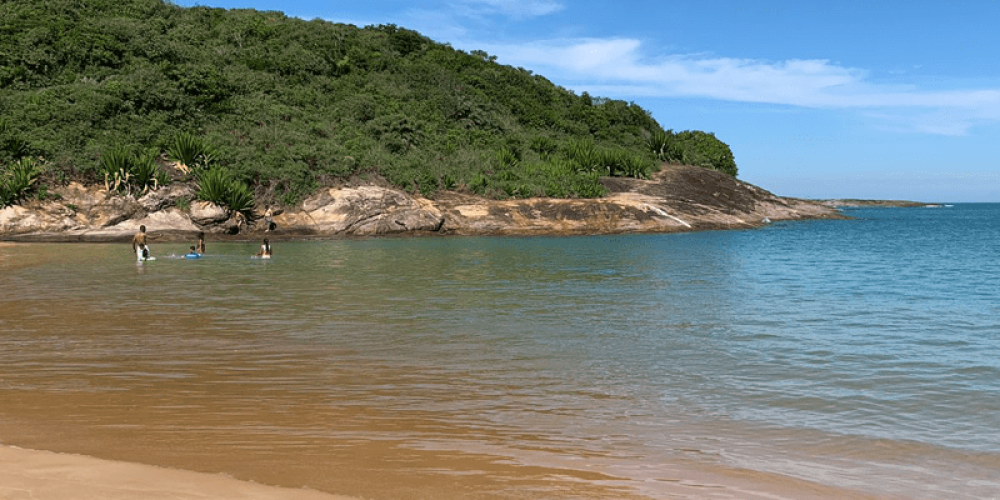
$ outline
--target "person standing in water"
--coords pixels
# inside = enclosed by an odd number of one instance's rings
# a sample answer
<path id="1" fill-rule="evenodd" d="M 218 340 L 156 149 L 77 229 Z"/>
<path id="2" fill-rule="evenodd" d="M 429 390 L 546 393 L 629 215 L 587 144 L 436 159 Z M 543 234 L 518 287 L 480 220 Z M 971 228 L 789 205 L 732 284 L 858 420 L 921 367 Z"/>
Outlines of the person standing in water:
<path id="1" fill-rule="evenodd" d="M 197 242 L 194 248 L 194 253 L 203 254 L 205 253 L 205 237 L 204 232 L 199 232 L 197 236 Z"/>
<path id="2" fill-rule="evenodd" d="M 270 259 L 272 255 L 272 251 L 271 247 L 267 238 L 264 238 L 261 246 L 259 252 L 254 256 L 263 259 Z"/>
<path id="3" fill-rule="evenodd" d="M 133 253 L 136 253 L 139 260 L 143 258 L 142 250 L 145 250 L 148 258 L 148 250 L 146 230 L 146 226 L 141 225 L 137 234 L 133 237 L 132 244 Z"/>

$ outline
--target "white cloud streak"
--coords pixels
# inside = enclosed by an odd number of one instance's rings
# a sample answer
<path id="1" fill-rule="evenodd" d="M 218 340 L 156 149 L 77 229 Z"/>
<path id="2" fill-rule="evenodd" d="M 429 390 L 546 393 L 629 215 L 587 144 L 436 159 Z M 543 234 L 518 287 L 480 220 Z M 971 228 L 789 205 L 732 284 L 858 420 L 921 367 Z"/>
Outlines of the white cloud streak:
<path id="1" fill-rule="evenodd" d="M 612 96 L 689 97 L 823 109 L 851 109 L 865 111 L 895 128 L 934 134 L 961 135 L 977 124 L 1000 121 L 1000 88 L 940 90 L 924 90 L 912 85 L 887 85 L 870 82 L 866 71 L 837 65 L 825 60 L 804 60 L 794 59 L 778 62 L 692 55 L 672 55 L 653 60 L 642 57 L 641 42 L 632 38 L 556 40 L 527 44 L 481 44 L 482 48 L 499 56 L 500 62 L 526 67 L 575 88 L 597 90 Z"/>
<path id="2" fill-rule="evenodd" d="M 454 6 L 467 15 L 474 17 L 499 14 L 518 19 L 523 19 L 551 14 L 563 10 L 566 6 L 554 0 L 459 0 Z"/>

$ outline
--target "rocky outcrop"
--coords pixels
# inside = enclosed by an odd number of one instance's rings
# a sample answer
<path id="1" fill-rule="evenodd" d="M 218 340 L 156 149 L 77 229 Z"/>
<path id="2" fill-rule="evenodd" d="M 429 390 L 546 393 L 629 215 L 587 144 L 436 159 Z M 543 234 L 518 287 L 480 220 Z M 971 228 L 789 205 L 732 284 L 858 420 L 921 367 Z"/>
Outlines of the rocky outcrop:
<path id="1" fill-rule="evenodd" d="M 214 226 L 226 222 L 230 217 L 228 211 L 211 202 L 199 200 L 191 203 L 189 215 L 192 223 L 201 226 Z"/>
<path id="2" fill-rule="evenodd" d="M 599 234 L 671 232 L 759 227 L 772 221 L 825 218 L 843 218 L 839 211 L 816 202 L 778 197 L 767 191 L 718 172 L 690 166 L 665 166 L 650 180 L 619 178 L 605 178 L 603 182 L 610 192 L 608 196 L 595 200 L 535 199 L 484 202 L 481 198 L 457 195 L 445 196 L 435 202 L 447 214 L 444 230 L 459 234 Z"/>
<path id="3" fill-rule="evenodd" d="M 401 191 L 373 186 L 364 186 L 352 188 L 332 188 L 323 190 L 303 201 L 299 210 L 286 212 L 275 218 L 275 224 L 283 228 L 306 227 L 319 234 L 372 235 L 404 233 L 412 231 L 425 232 L 439 231 L 444 222 L 443 215 L 431 201 L 413 197 Z"/>
<path id="4" fill-rule="evenodd" d="M 456 192 L 441 193 L 433 200 L 416 197 L 398 189 L 369 185 L 322 189 L 294 207 L 288 208 L 273 218 L 276 228 L 271 237 L 331 237 L 343 235 L 440 234 L 481 235 L 599 234 L 684 231 L 759 227 L 771 221 L 824 218 L 844 218 L 837 210 L 820 202 L 778 197 L 765 190 L 711 170 L 682 166 L 666 166 L 650 180 L 607 178 L 603 180 L 610 193 L 601 199 L 548 199 L 491 200 Z M 56 190 L 57 199 L 0 209 L 0 238 L 22 240 L 128 240 L 141 224 L 158 237 L 190 238 L 197 231 L 257 238 L 264 229 L 263 221 L 245 223 L 232 217 L 228 211 L 209 202 L 190 200 L 196 195 L 190 186 L 177 183 L 145 194 L 138 198 L 110 194 L 101 186 L 87 187 L 74 183 Z"/>

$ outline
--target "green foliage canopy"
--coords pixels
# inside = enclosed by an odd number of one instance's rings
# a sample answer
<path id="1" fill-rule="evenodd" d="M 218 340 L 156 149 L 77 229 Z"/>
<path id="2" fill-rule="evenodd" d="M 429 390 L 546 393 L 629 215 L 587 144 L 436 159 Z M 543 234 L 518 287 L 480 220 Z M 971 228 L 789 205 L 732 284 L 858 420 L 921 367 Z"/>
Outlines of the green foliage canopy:
<path id="1" fill-rule="evenodd" d="M 29 153 L 44 156 L 57 167 L 89 172 L 94 181 L 102 180 L 101 158 L 121 143 L 181 155 L 177 137 L 196 138 L 217 167 L 226 168 L 235 180 L 291 202 L 326 182 L 354 175 L 376 174 L 401 187 L 431 195 L 435 190 L 463 188 L 491 196 L 598 196 L 603 193 L 596 175 L 648 176 L 656 164 L 647 138 L 665 132 L 646 110 L 633 103 L 576 94 L 522 68 L 498 65 L 495 57 L 481 51 L 466 53 L 394 24 L 363 27 L 290 18 L 281 13 L 201 7 L 183 8 L 162 0 L 7 0 L 0 5 L 0 109 L 8 124 L 0 141 L 8 160 Z M 686 160 L 736 174 L 729 146 L 701 132 L 674 134 Z M 610 156 L 587 167 L 572 166 L 571 145 L 583 142 Z M 505 148 L 519 157 L 516 165 L 498 163 L 497 154 Z"/>

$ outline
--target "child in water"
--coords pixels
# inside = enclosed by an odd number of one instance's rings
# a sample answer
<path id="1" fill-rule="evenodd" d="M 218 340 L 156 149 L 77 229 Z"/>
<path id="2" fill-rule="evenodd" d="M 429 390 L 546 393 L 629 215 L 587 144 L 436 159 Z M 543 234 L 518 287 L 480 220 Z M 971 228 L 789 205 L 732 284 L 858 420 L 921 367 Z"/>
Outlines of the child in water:
<path id="1" fill-rule="evenodd" d="M 199 253 L 198 253 L 195 246 L 191 246 L 189 250 L 189 253 L 185 255 L 186 260 L 187 259 L 197 259 L 202 257 L 203 256 Z"/>
<path id="2" fill-rule="evenodd" d="M 264 238 L 261 246 L 259 252 L 254 256 L 263 259 L 270 259 L 272 255 L 272 251 L 271 247 L 267 238 Z"/>

